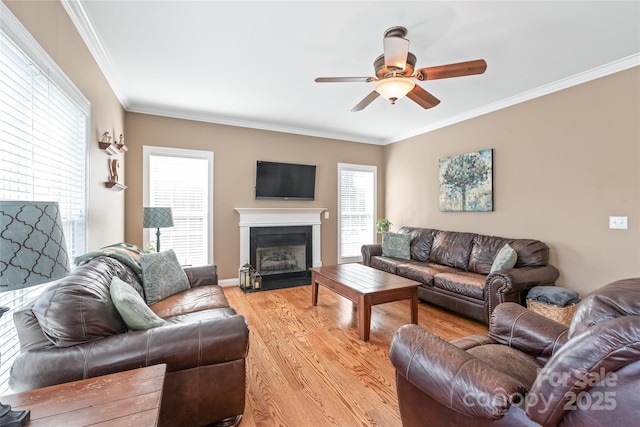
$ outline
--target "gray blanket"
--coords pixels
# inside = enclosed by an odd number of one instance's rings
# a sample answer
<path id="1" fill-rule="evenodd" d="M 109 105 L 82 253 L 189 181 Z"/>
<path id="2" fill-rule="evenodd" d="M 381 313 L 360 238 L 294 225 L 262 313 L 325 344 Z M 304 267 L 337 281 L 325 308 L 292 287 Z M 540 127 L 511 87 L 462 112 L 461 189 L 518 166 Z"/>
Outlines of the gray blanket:
<path id="1" fill-rule="evenodd" d="M 536 286 L 529 291 L 527 298 L 541 302 L 562 307 L 576 303 L 580 301 L 579 294 L 575 291 L 569 289 L 552 286 Z"/>

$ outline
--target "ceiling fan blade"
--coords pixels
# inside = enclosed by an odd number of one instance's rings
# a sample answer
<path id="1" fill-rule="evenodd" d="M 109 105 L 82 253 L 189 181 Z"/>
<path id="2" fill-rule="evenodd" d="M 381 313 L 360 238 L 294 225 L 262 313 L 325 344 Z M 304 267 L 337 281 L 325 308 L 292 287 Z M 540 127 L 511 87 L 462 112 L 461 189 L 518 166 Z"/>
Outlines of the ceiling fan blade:
<path id="1" fill-rule="evenodd" d="M 476 60 L 458 63 L 437 66 L 424 68 L 417 70 L 416 75 L 419 80 L 431 80 L 479 74 L 484 73 L 487 67 L 485 60 L 479 59 L 481 60 Z"/>
<path id="2" fill-rule="evenodd" d="M 405 95 L 425 109 L 431 108 L 439 104 L 441 101 L 418 85 L 415 85 L 413 89 Z"/>
<path id="3" fill-rule="evenodd" d="M 373 78 L 371 77 L 319 77 L 315 79 L 315 82 L 323 83 L 328 82 L 369 82 L 373 80 Z"/>
<path id="4" fill-rule="evenodd" d="M 360 111 L 364 109 L 380 95 L 374 90 L 369 94 L 359 103 L 350 110 L 353 112 Z"/>
<path id="5" fill-rule="evenodd" d="M 399 37 L 384 37 L 384 54 L 385 66 L 392 71 L 401 71 L 405 69 L 408 54 L 409 52 L 409 40 Z"/>

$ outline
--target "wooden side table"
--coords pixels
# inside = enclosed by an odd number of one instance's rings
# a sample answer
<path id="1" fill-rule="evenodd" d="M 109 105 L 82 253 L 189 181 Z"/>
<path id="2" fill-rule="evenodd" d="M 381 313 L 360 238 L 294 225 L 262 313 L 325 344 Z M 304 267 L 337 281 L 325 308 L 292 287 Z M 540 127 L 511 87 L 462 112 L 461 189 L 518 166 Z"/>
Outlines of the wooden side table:
<path id="1" fill-rule="evenodd" d="M 132 426 L 141 427 L 156 426 L 158 422 L 166 365 L 162 364 L 51 386 L 2 397 L 0 401 L 11 406 L 15 410 L 29 409 L 32 417 L 27 427 L 51 427 L 55 426 L 80 427 L 91 425 L 102 425 L 111 427 Z"/>

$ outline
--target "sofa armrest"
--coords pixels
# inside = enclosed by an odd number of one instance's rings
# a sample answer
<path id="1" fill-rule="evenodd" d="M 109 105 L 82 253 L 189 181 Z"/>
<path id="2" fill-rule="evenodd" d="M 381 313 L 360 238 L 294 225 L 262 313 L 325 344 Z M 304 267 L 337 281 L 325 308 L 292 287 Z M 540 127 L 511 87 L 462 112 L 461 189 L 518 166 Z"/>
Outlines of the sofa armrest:
<path id="1" fill-rule="evenodd" d="M 543 316 L 515 303 L 507 302 L 497 306 L 492 314 L 489 326 L 489 337 L 498 343 L 512 347 L 546 362 L 568 339 L 568 327 Z"/>
<path id="2" fill-rule="evenodd" d="M 390 358 L 398 374 L 404 377 L 416 387 L 442 405 L 470 417 L 494 420 L 502 418 L 514 401 L 525 394 L 525 388 L 523 384 L 463 350 L 441 339 L 418 326 L 409 324 L 402 327 L 395 333 L 390 350 Z"/>
<path id="3" fill-rule="evenodd" d="M 128 370 L 163 363 L 167 365 L 167 373 L 199 367 L 224 363 L 245 358 L 248 350 L 249 336 L 248 326 L 243 316 L 233 315 L 223 318 L 202 320 L 197 322 L 171 324 L 147 330 L 118 334 L 94 341 L 69 347 L 52 347 L 24 352 L 15 361 L 11 371 L 10 386 L 16 392 Z"/>
<path id="4" fill-rule="evenodd" d="M 362 259 L 363 257 L 362 263 L 367 266 L 371 266 L 371 258 L 374 256 L 378 256 L 382 255 L 382 245 L 378 243 L 370 244 L 362 245 L 361 249 Z"/>
<path id="5" fill-rule="evenodd" d="M 217 265 L 204 265 L 204 266 L 188 267 L 184 267 L 184 270 L 189 280 L 190 285 L 192 288 L 194 287 L 206 285 L 218 285 Z"/>
<path id="6" fill-rule="evenodd" d="M 523 304 L 529 289 L 535 286 L 542 285 L 553 285 L 559 276 L 558 269 L 550 265 L 539 267 L 526 267 L 501 270 L 491 273 L 487 276 L 485 286 L 485 299 L 488 310 L 485 321 L 488 323 L 492 312 L 500 303 L 507 302 L 514 302 Z"/>

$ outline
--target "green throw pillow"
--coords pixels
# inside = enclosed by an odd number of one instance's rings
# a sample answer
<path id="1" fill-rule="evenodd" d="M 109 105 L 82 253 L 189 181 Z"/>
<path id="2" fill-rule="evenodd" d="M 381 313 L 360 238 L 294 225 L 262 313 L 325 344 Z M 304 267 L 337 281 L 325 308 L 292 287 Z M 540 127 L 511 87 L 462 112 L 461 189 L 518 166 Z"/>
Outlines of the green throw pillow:
<path id="1" fill-rule="evenodd" d="M 143 285 L 145 294 L 146 304 L 151 305 L 177 293 L 181 292 L 190 288 L 189 280 L 172 249 L 156 253 L 146 253 L 141 255 L 141 261 Z"/>
<path id="2" fill-rule="evenodd" d="M 495 259 L 492 265 L 490 272 L 494 272 L 500 270 L 510 269 L 514 267 L 516 263 L 517 259 L 517 253 L 509 244 L 505 244 L 500 250 L 497 254 Z"/>
<path id="3" fill-rule="evenodd" d="M 404 259 L 410 259 L 410 250 L 411 236 L 408 234 L 404 234 L 388 232 L 382 232 L 382 252 L 383 256 Z"/>
<path id="4" fill-rule="evenodd" d="M 117 310 L 127 325 L 131 330 L 145 330 L 160 326 L 165 325 L 166 321 L 159 317 L 148 307 L 143 299 L 132 286 L 117 277 L 113 277 L 110 286 L 110 292 L 112 300 Z"/>

